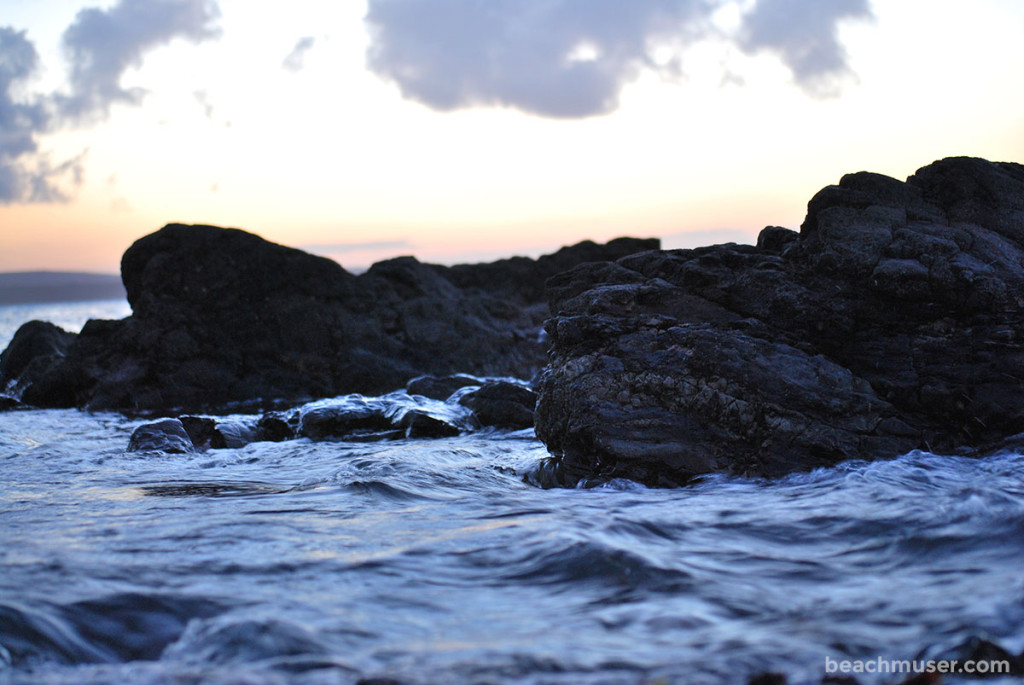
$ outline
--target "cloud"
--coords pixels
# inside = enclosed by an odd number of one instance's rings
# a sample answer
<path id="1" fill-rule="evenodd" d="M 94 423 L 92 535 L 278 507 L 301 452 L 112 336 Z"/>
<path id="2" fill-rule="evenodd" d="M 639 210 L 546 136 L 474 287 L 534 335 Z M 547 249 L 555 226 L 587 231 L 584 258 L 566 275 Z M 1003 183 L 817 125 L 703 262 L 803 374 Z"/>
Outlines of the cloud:
<path id="1" fill-rule="evenodd" d="M 478 105 L 510 106 L 548 117 L 575 118 L 610 112 L 616 108 L 622 86 L 636 78 L 642 69 L 655 67 L 648 53 L 652 43 L 685 35 L 709 13 L 704 0 L 488 0 L 370 0 L 366 17 L 373 39 L 368 52 L 368 66 L 374 73 L 396 82 L 405 96 L 442 111 Z"/>
<path id="2" fill-rule="evenodd" d="M 869 19 L 873 16 L 867 0 L 759 0 L 754 9 L 744 16 L 739 38 L 740 47 L 749 53 L 766 50 L 778 54 L 786 66 L 792 71 L 796 83 L 811 95 L 820 96 L 837 94 L 837 80 L 852 73 L 847 62 L 847 56 L 838 38 L 838 23 L 848 19 Z"/>
<path id="3" fill-rule="evenodd" d="M 371 72 L 398 85 L 403 96 L 442 111 L 478 106 L 503 106 L 553 118 L 579 118 L 605 114 L 617 109 L 622 88 L 648 69 L 669 77 L 679 76 L 681 49 L 708 38 L 725 38 L 748 52 L 768 50 L 779 55 L 802 87 L 812 92 L 833 76 L 849 71 L 836 35 L 836 23 L 844 18 L 870 15 L 864 0 L 760 0 L 745 16 L 738 30 L 724 35 L 714 24 L 713 15 L 722 8 L 747 6 L 737 0 L 442 0 L 369 0 L 365 21 L 372 35 L 366 61 Z M 657 59 L 667 49 L 673 57 Z"/>
<path id="4" fill-rule="evenodd" d="M 310 36 L 299 39 L 293 49 L 285 58 L 282 63 L 282 67 L 291 72 L 296 73 L 302 70 L 306 53 L 314 46 L 315 38 Z"/>
<path id="5" fill-rule="evenodd" d="M 51 118 L 42 99 L 38 97 L 18 97 L 39 65 L 38 55 L 33 44 L 27 39 L 24 31 L 17 31 L 9 27 L 0 27 L 0 205 L 24 201 L 47 202 L 66 200 L 66 196 L 57 183 L 69 177 L 72 183 L 81 183 L 81 158 L 76 158 L 55 166 L 51 165 L 48 159 L 39 153 L 36 136 L 48 130 Z"/>
<path id="6" fill-rule="evenodd" d="M 213 119 L 214 109 L 212 104 L 209 100 L 209 95 L 207 91 L 203 90 L 197 90 L 193 92 L 193 96 L 202 108 L 207 119 Z"/>
<path id="7" fill-rule="evenodd" d="M 416 246 L 409 241 L 402 239 L 401 240 L 354 242 L 327 243 L 306 244 L 295 246 L 299 249 L 318 254 L 337 254 L 361 251 L 370 251 L 404 249 Z"/>
<path id="8" fill-rule="evenodd" d="M 220 16 L 216 0 L 120 0 L 107 10 L 92 8 L 81 10 L 63 35 L 63 46 L 69 61 L 70 92 L 27 95 L 28 82 L 39 66 L 38 53 L 24 31 L 0 26 L 0 204 L 19 202 L 58 202 L 67 200 L 69 188 L 82 184 L 84 153 L 56 164 L 39 150 L 38 137 L 64 126 L 92 123 L 105 119 L 114 103 L 140 104 L 144 95 L 142 88 L 124 89 L 119 82 L 129 68 L 141 66 L 145 53 L 180 37 L 195 42 L 217 37 L 218 31 L 212 24 Z M 208 115 L 212 114 L 209 104 L 201 99 Z"/>
<path id="9" fill-rule="evenodd" d="M 220 31 L 212 25 L 220 16 L 218 5 L 213 0 L 121 0 L 109 9 L 90 8 L 81 10 L 62 36 L 63 47 L 70 63 L 71 94 L 56 96 L 59 114 L 66 119 L 79 122 L 106 118 L 114 103 L 140 104 L 145 93 L 143 89 L 121 87 L 121 78 L 128 69 L 141 66 L 144 54 L 179 37 L 196 43 L 217 37 Z"/>

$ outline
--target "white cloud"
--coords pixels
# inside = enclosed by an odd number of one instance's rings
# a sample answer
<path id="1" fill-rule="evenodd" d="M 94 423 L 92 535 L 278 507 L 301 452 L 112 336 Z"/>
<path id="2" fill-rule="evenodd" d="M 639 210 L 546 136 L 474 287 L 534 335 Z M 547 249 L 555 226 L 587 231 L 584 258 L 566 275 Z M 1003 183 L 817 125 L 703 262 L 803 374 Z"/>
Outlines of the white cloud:
<path id="1" fill-rule="evenodd" d="M 740 46 L 747 52 L 769 51 L 778 54 L 786 66 L 792 71 L 795 81 L 810 95 L 833 95 L 837 93 L 837 79 L 850 74 L 845 51 L 838 38 L 838 23 L 848 19 L 869 19 L 872 15 L 867 0 L 760 0 L 753 10 L 744 15 L 740 31 Z"/>
<path id="2" fill-rule="evenodd" d="M 38 137 L 62 126 L 87 124 L 106 119 L 114 103 L 140 104 L 145 91 L 121 87 L 121 78 L 129 68 L 141 66 L 145 53 L 180 37 L 195 42 L 217 37 L 218 31 L 213 25 L 219 15 L 218 5 L 212 0 L 122 0 L 107 10 L 91 8 L 81 10 L 63 34 L 63 46 L 69 62 L 70 92 L 30 95 L 24 92 L 30 79 L 40 68 L 38 52 L 24 31 L 0 26 L 0 204 L 19 202 L 55 202 L 68 200 L 68 188 L 82 184 L 84 153 L 56 164 L 39 150 Z"/>
<path id="3" fill-rule="evenodd" d="M 210 0 L 121 0 L 108 10 L 90 8 L 81 10 L 63 35 L 63 46 L 71 67 L 70 79 L 71 95 L 59 95 L 56 99 L 60 115 L 74 121 L 106 118 L 112 105 L 118 102 L 139 105 L 145 93 L 141 88 L 122 88 L 121 78 L 128 69 L 141 66 L 145 53 L 178 38 L 199 42 L 217 37 L 220 32 L 213 26 L 220 14 L 217 3 Z"/>
<path id="4" fill-rule="evenodd" d="M 302 70 L 306 53 L 314 46 L 315 38 L 311 36 L 307 36 L 298 40 L 292 51 L 286 56 L 282 63 L 282 67 L 287 70 L 294 73 Z"/>
<path id="5" fill-rule="evenodd" d="M 845 18 L 871 16 L 865 0 L 760 0 L 731 33 L 721 27 L 722 10 L 747 6 L 735 0 L 487 0 L 369 0 L 366 22 L 373 38 L 367 54 L 368 67 L 376 74 L 397 84 L 404 96 L 441 111 L 478 106 L 505 106 L 548 117 L 577 118 L 606 114 L 618 108 L 620 91 L 646 69 L 676 76 L 680 60 L 657 57 L 668 47 L 676 51 L 708 38 L 726 38 L 749 52 L 768 50 L 779 55 L 802 88 L 817 95 L 832 77 L 849 72 L 836 32 L 836 24 Z"/>

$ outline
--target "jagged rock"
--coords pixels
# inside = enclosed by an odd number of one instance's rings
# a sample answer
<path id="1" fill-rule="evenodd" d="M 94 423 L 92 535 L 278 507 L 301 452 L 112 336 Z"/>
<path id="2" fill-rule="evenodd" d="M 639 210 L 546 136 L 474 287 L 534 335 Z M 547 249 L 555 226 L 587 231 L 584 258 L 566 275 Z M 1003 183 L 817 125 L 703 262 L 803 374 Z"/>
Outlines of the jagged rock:
<path id="1" fill-rule="evenodd" d="M 142 424 L 133 431 L 126 452 L 134 452 L 190 453 L 195 452 L 195 447 L 188 433 L 180 420 L 169 418 L 158 421 Z"/>
<path id="2" fill-rule="evenodd" d="M 588 260 L 612 258 L 657 246 L 657 242 L 622 238 L 603 246 L 587 242 L 537 260 L 515 259 L 488 265 L 432 266 L 407 257 L 380 262 L 356 277 L 332 261 L 274 244 L 237 229 L 172 224 L 135 242 L 122 258 L 122 279 L 134 314 L 122 321 L 90 321 L 61 355 L 33 355 L 41 360 L 30 376 L 15 360 L 16 347 L 0 365 L 0 375 L 25 387 L 24 401 L 37 406 L 120 410 L 134 412 L 191 412 L 227 408 L 237 413 L 276 400 L 295 402 L 347 393 L 378 395 L 404 386 L 407 379 L 424 374 L 443 376 L 461 372 L 484 376 L 532 377 L 544 363 L 545 345 L 538 339 L 548 309 L 540 294 L 544 279 L 553 272 Z"/>
<path id="3" fill-rule="evenodd" d="M 954 157 L 923 168 L 905 183 L 873 173 L 850 174 L 813 197 L 799 235 L 774 227 L 765 230 L 756 246 L 733 245 L 629 255 L 612 264 L 584 264 L 549 279 L 551 360 L 538 381 L 537 433 L 553 454 L 554 481 L 570 485 L 586 479 L 624 477 L 658 485 L 676 485 L 713 471 L 770 476 L 834 464 L 848 458 L 885 459 L 918 448 L 941 452 L 992 443 L 1024 429 L 1024 166 Z"/>
<path id="4" fill-rule="evenodd" d="M 536 393 L 521 385 L 504 381 L 492 381 L 461 397 L 459 403 L 469 408 L 481 425 L 503 428 L 520 429 L 534 427 L 534 408 L 537 398 Z"/>

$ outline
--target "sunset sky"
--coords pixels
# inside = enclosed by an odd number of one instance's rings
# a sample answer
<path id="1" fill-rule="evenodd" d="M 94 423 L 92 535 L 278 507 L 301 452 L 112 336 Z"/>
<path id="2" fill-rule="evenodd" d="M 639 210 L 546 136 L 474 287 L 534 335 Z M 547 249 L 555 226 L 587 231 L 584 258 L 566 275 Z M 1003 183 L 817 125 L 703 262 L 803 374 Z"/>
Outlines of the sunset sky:
<path id="1" fill-rule="evenodd" d="M 660 236 L 667 247 L 752 240 L 765 224 L 798 228 L 811 195 L 849 171 L 870 170 L 904 178 L 935 159 L 959 154 L 1024 163 L 1024 52 L 1017 47 L 1024 28 L 1024 3 L 1019 0 L 430 0 L 114 0 L 0 0 L 0 271 L 51 269 L 117 272 L 121 253 L 136 239 L 172 221 L 243 227 L 272 240 L 329 256 L 354 269 L 400 253 L 446 263 L 536 254 L 587 238 L 603 240 L 621 235 Z"/>

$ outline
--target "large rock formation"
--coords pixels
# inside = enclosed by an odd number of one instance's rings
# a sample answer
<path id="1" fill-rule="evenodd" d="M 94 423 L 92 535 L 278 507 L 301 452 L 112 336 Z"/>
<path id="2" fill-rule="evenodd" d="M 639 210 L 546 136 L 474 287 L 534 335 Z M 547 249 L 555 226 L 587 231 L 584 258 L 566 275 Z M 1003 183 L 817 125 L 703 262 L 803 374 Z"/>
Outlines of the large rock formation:
<path id="1" fill-rule="evenodd" d="M 0 382 L 18 389 L 24 402 L 38 406 L 144 411 L 197 410 L 274 400 L 292 401 L 350 393 L 381 394 L 401 387 L 415 375 L 466 372 L 483 376 L 511 375 L 528 379 L 542 367 L 545 347 L 538 338 L 547 309 L 537 285 L 557 271 L 589 259 L 611 259 L 657 246 L 657 240 L 618 239 L 603 246 L 585 242 L 538 260 L 508 260 L 489 265 L 446 267 L 423 264 L 408 256 L 379 263 L 357 277 L 334 262 L 268 242 L 244 231 L 206 226 L 170 225 L 137 241 L 122 258 L 122 279 L 134 314 L 122 321 L 90 321 L 70 344 L 49 328 L 19 333 L 26 350 L 39 349 L 39 355 L 11 351 L 0 366 Z M 60 343 L 30 342 L 44 334 Z"/>
<path id="2" fill-rule="evenodd" d="M 549 280 L 551 358 L 538 385 L 537 433 L 555 456 L 544 476 L 549 483 L 574 484 L 583 479 L 625 477 L 652 484 L 679 484 L 713 471 L 773 476 L 856 458 L 892 457 L 919 447 L 938 452 L 991 443 L 1024 429 L 1024 166 L 957 157 L 936 162 L 902 182 L 873 173 L 853 173 L 816 194 L 799 233 L 775 227 L 763 231 L 756 246 L 722 245 L 692 250 L 643 252 L 609 263 L 580 265 Z"/>

